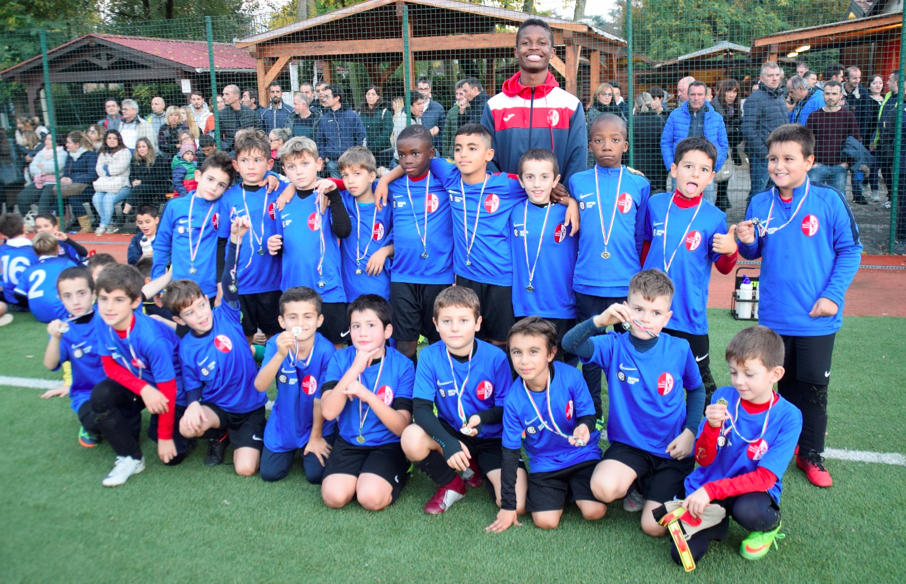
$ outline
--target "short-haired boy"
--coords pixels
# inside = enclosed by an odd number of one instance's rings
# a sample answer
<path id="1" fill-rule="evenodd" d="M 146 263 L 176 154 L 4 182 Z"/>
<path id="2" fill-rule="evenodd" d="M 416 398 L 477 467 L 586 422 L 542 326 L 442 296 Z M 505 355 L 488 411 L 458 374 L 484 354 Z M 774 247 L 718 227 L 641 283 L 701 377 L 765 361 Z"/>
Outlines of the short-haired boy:
<path id="1" fill-rule="evenodd" d="M 56 319 L 66 318 L 67 311 L 59 297 L 56 284 L 58 276 L 64 269 L 77 266 L 68 256 L 59 255 L 59 243 L 51 232 L 37 233 L 32 242 L 33 249 L 39 260 L 32 264 L 22 272 L 14 291 L 20 305 L 28 308 L 39 322 L 48 323 Z"/>
<path id="2" fill-rule="evenodd" d="M 24 221 L 18 213 L 7 213 L 0 216 L 0 234 L 7 239 L 0 246 L 0 265 L 2 280 L 3 297 L 0 303 L 0 321 L 4 325 L 12 321 L 12 315 L 6 313 L 13 311 L 25 311 L 26 307 L 20 306 L 19 301 L 15 296 L 14 291 L 19 282 L 21 274 L 33 263 L 37 262 L 37 257 L 32 247 L 32 242 L 26 235 L 26 230 Z"/>
<path id="3" fill-rule="evenodd" d="M 112 255 L 104 253 L 92 255 L 87 261 L 86 266 L 91 273 L 91 276 L 94 282 L 97 282 L 99 275 L 107 266 L 114 265 L 118 263 L 116 259 Z"/>
<path id="4" fill-rule="evenodd" d="M 353 301 L 349 307 L 350 337 L 352 346 L 336 352 L 329 362 L 322 391 L 321 408 L 325 420 L 338 420 L 338 436 L 325 468 L 322 486 L 322 498 L 328 507 L 341 508 L 355 498 L 363 508 L 373 511 L 383 510 L 397 499 L 408 478 L 409 463 L 400 446 L 400 436 L 411 422 L 414 369 L 412 361 L 385 343 L 393 333 L 391 305 L 378 295 L 366 294 Z"/>
<path id="5" fill-rule="evenodd" d="M 745 559 L 756 560 L 767 554 L 775 540 L 783 538 L 779 505 L 782 488 L 781 480 L 792 458 L 803 423 L 803 416 L 795 406 L 773 391 L 774 386 L 784 375 L 784 342 L 778 334 L 763 326 L 753 326 L 736 333 L 726 350 L 732 385 L 716 391 L 702 421 L 695 447 L 695 459 L 699 465 L 685 480 L 686 497 L 682 504 L 693 520 L 699 518 L 709 505 L 721 505 L 728 513 L 721 523 L 693 534 L 686 542 L 696 563 L 704 556 L 711 540 L 723 540 L 729 536 L 729 516 L 750 533 L 740 544 L 740 553 Z M 680 563 L 680 556 L 673 546 L 670 552 L 675 562 Z"/>
<path id="6" fill-rule="evenodd" d="M 139 441 L 140 425 L 133 422 L 145 406 L 152 413 L 147 436 L 157 442 L 158 456 L 164 464 L 171 466 L 182 463 L 188 451 L 188 443 L 175 431 L 186 404 L 183 388 L 177 338 L 172 329 L 137 310 L 142 300 L 143 278 L 135 267 L 124 264 L 106 265 L 96 279 L 97 311 L 100 317 L 95 322 L 102 364 L 107 378 L 93 388 L 90 401 L 96 424 L 117 455 L 115 466 L 102 482 L 105 487 L 121 486 L 133 475 L 144 471 L 145 463 Z"/>
<path id="7" fill-rule="evenodd" d="M 640 270 L 645 222 L 650 194 L 650 184 L 644 176 L 622 164 L 622 156 L 628 149 L 626 121 L 613 114 L 603 114 L 592 122 L 588 147 L 597 162 L 593 168 L 576 173 L 570 178 L 568 191 L 578 200 L 582 226 L 579 236 L 577 261 L 571 282 L 575 295 L 576 317 L 581 322 L 601 313 L 613 304 L 625 302 L 630 279 Z M 602 377 L 600 368 L 591 362 L 582 365 L 582 373 L 592 394 L 597 419 L 602 419 L 601 391 Z"/>
<path id="8" fill-rule="evenodd" d="M 580 324 L 564 336 L 563 343 L 565 349 L 579 356 L 583 364 L 592 361 L 600 366 L 607 378 L 609 405 L 607 436 L 611 444 L 594 473 L 591 486 L 596 498 L 607 504 L 626 496 L 630 488 L 638 481 L 638 490 L 643 499 L 641 526 L 648 535 L 662 538 L 667 532 L 653 517 L 652 510 L 681 493 L 684 478 L 693 470 L 694 460 L 690 457 L 697 427 L 702 416 L 705 394 L 697 364 L 687 341 L 662 332 L 672 315 L 670 308 L 674 293 L 673 284 L 663 271 L 651 269 L 638 273 L 631 279 L 627 301 L 621 304 L 613 304 L 601 314 Z M 612 325 L 629 326 L 629 332 L 600 335 L 603 329 Z"/>
<path id="9" fill-rule="evenodd" d="M 785 344 L 784 375 L 778 386 L 780 394 L 803 412 L 803 424 L 796 464 L 816 486 L 829 487 L 833 482 L 820 454 L 824 451 L 827 424 L 827 400 L 835 333 L 841 328 L 845 294 L 860 265 L 862 247 L 856 222 L 843 194 L 829 187 L 810 181 L 807 174 L 814 161 L 814 137 L 811 130 L 792 124 L 779 127 L 768 138 L 768 171 L 776 187 L 754 197 L 747 211 L 746 220 L 738 228 L 741 255 L 747 259 L 762 259 L 759 283 L 759 323 L 779 333 Z"/>
<path id="10" fill-rule="evenodd" d="M 277 394 L 264 433 L 264 447 L 261 458 L 260 477 L 267 482 L 280 481 L 287 476 L 297 451 L 301 451 L 306 479 L 310 484 L 321 484 L 325 465 L 336 438 L 336 422 L 324 422 L 320 404 L 321 390 L 328 364 L 336 349 L 318 330 L 324 318 L 321 312 L 321 299 L 317 292 L 307 287 L 294 287 L 282 294 L 280 301 L 280 321 L 285 331 L 266 342 L 263 364 L 255 379 L 255 388 L 264 393 L 276 379 Z"/>
<path id="11" fill-rule="evenodd" d="M 254 382 L 257 367 L 242 330 L 238 292 L 228 271 L 224 270 L 222 285 L 224 289 L 221 305 L 212 310 L 209 298 L 196 283 L 190 280 L 180 280 L 170 283 L 164 295 L 164 302 L 176 322 L 189 328 L 191 332 L 182 338 L 179 348 L 187 406 L 179 424 L 179 434 L 188 439 L 210 437 L 209 449 L 205 464 L 211 467 L 221 463 L 227 446 L 231 443 L 235 446 L 233 458 L 235 473 L 241 476 L 253 476 L 258 469 L 263 441 L 266 395 L 257 391 Z M 236 248 L 249 228 L 248 218 L 236 218 L 231 227 L 231 237 L 227 249 L 228 257 L 235 258 Z"/>
<path id="12" fill-rule="evenodd" d="M 675 159 L 670 171 L 677 184 L 675 192 L 655 195 L 650 197 L 644 236 L 643 269 L 658 269 L 667 274 L 674 284 L 676 293 L 669 327 L 665 330 L 672 336 L 687 340 L 695 357 L 706 391 L 706 398 L 711 395 L 716 387 L 709 365 L 710 342 L 708 334 L 707 305 L 712 263 L 722 275 L 730 273 L 737 262 L 737 247 L 734 234 L 735 226 L 728 231 L 725 213 L 703 198 L 704 189 L 713 181 L 718 154 L 714 145 L 704 138 L 698 137 L 681 140 L 676 148 Z"/>
<path id="13" fill-rule="evenodd" d="M 338 348 L 343 346 L 347 330 L 346 297 L 341 271 L 341 256 L 339 240 L 348 237 L 352 229 L 349 216 L 339 192 L 332 183 L 327 194 L 331 206 L 322 213 L 318 173 L 323 166 L 315 141 L 304 137 L 296 137 L 287 141 L 279 152 L 284 172 L 295 189 L 295 195 L 277 213 L 275 233 L 267 239 L 267 248 L 272 255 L 280 258 L 282 275 L 280 289 L 284 291 L 294 287 L 303 286 L 317 290 L 323 299 L 322 311 L 324 315 L 322 334 Z"/>
<path id="14" fill-rule="evenodd" d="M 84 247 L 70 238 L 68 234 L 59 229 L 59 223 L 57 217 L 51 213 L 39 213 L 35 218 L 35 232 L 38 233 L 46 232 L 52 234 L 59 242 L 58 255 L 67 257 L 77 264 L 82 264 L 88 256 L 88 250 Z"/>
<path id="15" fill-rule="evenodd" d="M 454 285 L 442 291 L 435 300 L 434 319 L 441 341 L 422 350 L 416 372 L 413 406 L 415 423 L 406 428 L 401 438 L 403 451 L 439 488 L 425 506 L 425 512 L 434 515 L 443 513 L 454 503 L 466 495 L 465 482 L 455 471 L 467 474 L 470 469 L 475 479 L 467 481 L 472 486 L 480 486 L 482 474 L 487 477 L 499 506 L 500 498 L 501 438 L 504 400 L 512 382 L 509 364 L 503 350 L 474 338 L 482 323 L 478 296 L 469 288 Z M 520 511 L 524 508 L 525 474 L 522 470 L 518 503 Z"/>
<path id="16" fill-rule="evenodd" d="M 130 242 L 127 253 L 127 263 L 135 266 L 142 257 L 153 257 L 153 245 L 160 220 L 158 206 L 149 204 L 139 205 L 136 211 L 135 222 L 139 232 L 134 235 Z"/>
<path id="17" fill-rule="evenodd" d="M 142 310 L 145 314 L 159 319 L 163 319 L 168 326 L 177 330 L 177 324 L 172 320 L 173 314 L 163 306 L 162 293 L 158 292 L 149 297 L 143 291 L 142 306 Z M 135 266 L 143 276 L 146 287 L 152 282 L 151 274 L 153 266 L 153 258 L 150 256 L 144 256 L 139 259 Z M 168 271 L 167 285 L 171 279 L 171 273 Z M 187 330 L 177 332 L 178 336 L 182 332 L 188 332 Z"/>

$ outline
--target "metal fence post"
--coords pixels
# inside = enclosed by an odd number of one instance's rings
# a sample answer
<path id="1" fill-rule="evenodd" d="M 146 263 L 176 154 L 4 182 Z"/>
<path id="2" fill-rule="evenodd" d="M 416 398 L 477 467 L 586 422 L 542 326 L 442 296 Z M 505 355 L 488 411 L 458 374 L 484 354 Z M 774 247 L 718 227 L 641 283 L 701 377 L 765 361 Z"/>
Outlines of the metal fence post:
<path id="1" fill-rule="evenodd" d="M 633 119 L 634 95 L 633 72 L 633 43 L 632 20 L 632 4 L 631 0 L 625 0 L 625 15 L 627 50 L 627 85 L 626 98 L 628 110 L 627 129 L 630 146 L 628 153 L 628 167 L 634 167 L 633 136 L 633 128 L 634 124 Z"/>
<path id="2" fill-rule="evenodd" d="M 215 120 L 215 137 L 217 150 L 221 149 L 220 115 L 216 103 L 216 97 L 218 93 L 215 68 L 215 60 L 213 46 L 212 19 L 210 16 L 206 16 L 205 19 L 208 50 L 210 77 L 213 102 L 210 106 L 214 109 L 213 113 Z"/>
<path id="3" fill-rule="evenodd" d="M 40 29 L 40 42 L 45 89 L 45 97 L 47 105 L 50 129 L 53 143 L 53 152 L 54 168 L 56 184 L 58 215 L 61 225 L 65 222 L 64 218 L 61 177 L 58 158 L 56 153 L 57 143 L 56 121 L 54 113 L 53 96 L 49 72 L 49 64 L 47 54 L 48 52 L 45 29 Z M 22 210 L 27 213 L 29 210 Z"/>
<path id="4" fill-rule="evenodd" d="M 896 125 L 894 141 L 894 155 L 891 186 L 889 186 L 888 197 L 891 203 L 890 228 L 888 252 L 893 254 L 896 242 L 897 210 L 899 199 L 898 193 L 900 178 L 900 159 L 902 148 L 902 138 L 904 91 L 904 83 L 906 83 L 906 9 L 902 15 L 900 39 L 898 92 L 896 100 Z"/>
<path id="5" fill-rule="evenodd" d="M 407 119 L 407 126 L 412 124 L 410 104 L 411 93 L 410 80 L 410 69 L 412 65 L 409 60 L 409 21 L 408 6 L 404 4 L 402 10 L 403 55 L 404 75 L 405 101 L 405 108 Z"/>

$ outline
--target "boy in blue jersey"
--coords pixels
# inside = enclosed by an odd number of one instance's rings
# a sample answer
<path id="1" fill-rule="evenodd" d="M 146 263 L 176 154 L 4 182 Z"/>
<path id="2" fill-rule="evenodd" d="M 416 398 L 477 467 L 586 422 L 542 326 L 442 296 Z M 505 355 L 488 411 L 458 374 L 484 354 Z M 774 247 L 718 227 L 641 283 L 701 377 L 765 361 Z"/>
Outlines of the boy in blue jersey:
<path id="1" fill-rule="evenodd" d="M 163 322 L 172 328 L 178 331 L 177 336 L 184 336 L 188 331 L 187 327 L 182 327 L 182 331 L 174 321 L 172 313 L 164 307 L 161 292 L 157 292 L 149 297 L 143 290 L 142 301 L 142 312 Z M 135 265 L 144 278 L 145 285 L 148 286 L 152 281 L 151 274 L 153 266 L 153 260 L 151 256 L 142 256 Z M 164 277 L 157 279 L 162 282 L 166 279 L 160 289 L 164 288 L 171 280 L 171 272 L 168 271 Z"/>
<path id="2" fill-rule="evenodd" d="M 784 375 L 784 343 L 778 334 L 765 327 L 753 326 L 738 332 L 727 347 L 726 356 L 733 386 L 719 388 L 706 410 L 695 446 L 695 459 L 699 465 L 685 480 L 686 497 L 682 505 L 693 519 L 699 518 L 709 505 L 719 505 L 729 513 L 719 524 L 693 534 L 686 542 L 696 563 L 704 556 L 711 540 L 725 540 L 729 534 L 729 515 L 750 534 L 741 542 L 740 553 L 745 559 L 756 560 L 767 554 L 775 540 L 785 537 L 780 531 L 781 517 L 779 505 L 782 489 L 782 478 L 792 458 L 803 423 L 801 412 L 772 389 Z M 671 552 L 675 562 L 680 563 L 680 556 L 673 546 Z"/>
<path id="3" fill-rule="evenodd" d="M 286 175 L 295 189 L 295 195 L 278 211 L 275 232 L 266 242 L 270 255 L 280 258 L 282 275 L 280 289 L 284 291 L 294 287 L 303 286 L 317 290 L 323 300 L 322 309 L 324 317 L 321 333 L 339 349 L 344 345 L 347 331 L 347 301 L 341 271 L 341 256 L 339 239 L 347 238 L 352 230 L 350 219 L 338 189 L 331 182 L 326 190 L 331 207 L 322 212 L 318 173 L 323 165 L 315 141 L 305 137 L 296 137 L 287 141 L 280 151 L 280 158 Z"/>
<path id="4" fill-rule="evenodd" d="M 466 495 L 465 485 L 480 487 L 483 475 L 487 477 L 491 493 L 500 505 L 501 434 L 504 400 L 512 382 L 509 365 L 505 354 L 499 348 L 474 338 L 483 323 L 478 297 L 470 288 L 455 286 L 443 290 L 435 300 L 434 321 L 442 340 L 422 350 L 417 368 L 413 402 L 414 424 L 407 427 L 401 438 L 402 448 L 408 458 L 435 482 L 439 489 L 425 506 L 425 512 L 434 515 L 443 513 L 454 503 Z M 519 512 L 524 512 L 525 487 L 525 470 L 520 470 L 517 504 Z M 467 477 L 465 481 L 455 471 Z"/>
<path id="5" fill-rule="evenodd" d="M 564 347 L 580 357 L 583 363 L 594 361 L 607 375 L 609 403 L 607 435 L 611 445 L 595 470 L 591 485 L 596 498 L 608 504 L 625 496 L 636 483 L 643 500 L 641 526 L 648 535 L 661 538 L 667 532 L 653 517 L 652 510 L 681 493 L 684 478 L 693 470 L 694 460 L 690 457 L 697 427 L 702 416 L 705 395 L 700 374 L 688 342 L 661 332 L 671 317 L 670 307 L 675 288 L 663 271 L 651 269 L 638 273 L 631 279 L 627 302 L 614 304 L 601 314 L 580 324 L 563 338 Z M 608 326 L 629 325 L 630 331 L 599 335 Z"/>
<path id="6" fill-rule="evenodd" d="M 264 447 L 261 459 L 260 476 L 266 482 L 279 481 L 286 477 L 297 452 L 301 450 L 306 480 L 312 484 L 320 484 L 323 478 L 324 468 L 336 439 L 336 422 L 325 422 L 321 414 L 320 393 L 329 360 L 336 351 L 333 345 L 317 331 L 323 320 L 320 295 L 309 287 L 291 288 L 280 296 L 280 322 L 286 331 L 268 340 L 266 345 L 263 364 L 255 379 L 255 388 L 264 393 L 276 379 L 277 393 L 264 433 Z"/>
<path id="7" fill-rule="evenodd" d="M 60 231 L 56 216 L 50 213 L 40 213 L 35 218 L 35 232 L 38 233 L 46 232 L 52 234 L 59 243 L 58 255 L 67 257 L 76 264 L 81 264 L 88 258 L 88 250 L 78 243 L 74 241 L 64 232 Z"/>
<path id="8" fill-rule="evenodd" d="M 768 140 L 768 169 L 776 188 L 753 197 L 744 221 L 738 228 L 741 255 L 747 259 L 762 259 L 759 287 L 759 322 L 780 334 L 785 344 L 785 375 L 779 384 L 779 392 L 803 412 L 803 430 L 799 440 L 797 465 L 817 487 L 830 487 L 833 481 L 823 463 L 827 417 L 828 388 L 835 335 L 841 326 L 845 293 L 859 268 L 862 249 L 858 227 L 842 193 L 823 185 L 809 181 L 807 174 L 814 161 L 814 137 L 811 131 L 797 125 L 785 125 L 772 132 Z M 795 267 L 789 263 L 795 257 Z"/>
<path id="9" fill-rule="evenodd" d="M 143 257 L 153 257 L 153 246 L 160 220 L 158 205 L 145 204 L 138 207 L 136 211 L 135 223 L 138 231 L 131 240 L 127 252 L 127 263 L 131 265 L 137 265 L 138 261 Z"/>
<path id="10" fill-rule="evenodd" d="M 12 316 L 9 312 L 21 312 L 28 309 L 19 304 L 19 300 L 15 296 L 14 291 L 19 282 L 20 275 L 33 263 L 37 262 L 37 257 L 32 247 L 32 242 L 26 235 L 26 230 L 24 222 L 21 216 L 15 213 L 7 213 L 0 216 L 0 234 L 7 239 L 0 247 L 0 275 L 2 279 L 3 296 L 0 300 L 0 326 L 5 325 L 12 321 Z"/>
<path id="11" fill-rule="evenodd" d="M 596 161 L 594 168 L 574 174 L 569 182 L 569 192 L 578 199 L 582 225 L 578 242 L 579 253 L 571 283 L 575 294 L 576 316 L 580 322 L 599 314 L 615 303 L 621 304 L 625 301 L 630 279 L 640 270 L 644 228 L 650 191 L 649 181 L 638 172 L 622 164 L 622 156 L 628 149 L 626 121 L 616 115 L 605 114 L 596 118 L 592 124 L 588 147 Z M 602 420 L 601 390 L 602 386 L 601 369 L 592 362 L 582 365 L 582 373 L 592 394 L 597 419 Z"/>
<path id="12" fill-rule="evenodd" d="M 576 263 L 579 237 L 569 234 L 567 208 L 551 202 L 551 193 L 559 182 L 559 164 L 554 154 L 549 150 L 531 149 L 522 156 L 519 168 L 519 181 L 529 198 L 513 209 L 510 216 L 509 237 L 513 262 L 513 284 L 512 291 L 513 307 L 517 320 L 533 315 L 544 318 L 557 327 L 558 356 L 561 361 L 568 358 L 559 345 L 564 334 L 575 325 L 576 306 L 572 283 Z"/>
<path id="13" fill-rule="evenodd" d="M 43 323 L 48 323 L 56 319 L 66 318 L 67 311 L 59 297 L 56 285 L 57 279 L 61 272 L 67 268 L 77 265 L 67 257 L 58 255 L 59 247 L 58 242 L 51 233 L 44 232 L 36 235 L 32 242 L 33 249 L 39 260 L 29 266 L 20 276 L 14 292 L 21 306 L 27 306 L 37 320 Z"/>
<path id="14" fill-rule="evenodd" d="M 232 443 L 235 448 L 233 456 L 234 470 L 239 476 L 253 476 L 258 469 L 263 441 L 266 395 L 257 391 L 254 382 L 257 367 L 242 330 L 238 290 L 232 283 L 232 276 L 226 269 L 221 281 L 224 291 L 221 304 L 213 310 L 209 299 L 194 281 L 180 280 L 170 283 L 164 295 L 164 302 L 176 322 L 187 326 L 191 331 L 180 341 L 179 356 L 183 364 L 183 381 L 188 404 L 179 425 L 179 434 L 188 439 L 206 437 L 210 439 L 209 452 L 204 464 L 211 466 L 221 463 L 227 446 Z M 250 228 L 249 219 L 237 216 L 231 226 L 231 236 L 227 251 L 228 257 L 235 258 L 236 248 Z M 235 264 L 226 264 L 231 270 L 235 268 Z"/>
<path id="15" fill-rule="evenodd" d="M 373 154 L 364 146 L 353 146 L 341 155 L 337 163 L 346 190 L 340 192 L 347 211 L 354 214 L 355 225 L 349 236 L 341 240 L 342 258 L 342 273 L 347 300 L 351 301 L 363 294 L 376 294 L 390 301 L 390 258 L 394 253 L 391 209 L 388 205 L 378 209 L 373 190 L 376 163 Z"/>
<path id="16" fill-rule="evenodd" d="M 141 304 L 143 281 L 141 274 L 132 266 L 124 264 L 104 266 L 96 281 L 98 319 L 94 319 L 97 342 L 106 379 L 92 389 L 90 403 L 96 424 L 117 455 L 115 466 L 102 482 L 107 488 L 122 485 L 133 475 L 144 471 L 145 463 L 139 441 L 140 424 L 133 422 L 145 407 L 152 413 L 147 436 L 157 442 L 158 456 L 164 464 L 171 466 L 181 463 L 187 455 L 189 445 L 176 430 L 186 404 L 182 383 L 177 337 L 172 329 L 137 310 Z"/>
<path id="17" fill-rule="evenodd" d="M 322 499 L 329 508 L 341 508 L 355 498 L 363 508 L 373 511 L 383 510 L 397 499 L 408 478 L 409 463 L 400 446 L 400 436 L 411 422 L 414 370 L 412 361 L 385 343 L 393 333 L 391 305 L 378 295 L 366 294 L 351 303 L 349 309 L 350 335 L 352 346 L 336 352 L 329 362 L 322 391 L 321 408 L 325 421 L 337 420 L 338 436 L 325 468 L 322 486 Z"/>
<path id="18" fill-rule="evenodd" d="M 506 399 L 503 422 L 503 464 L 501 474 L 501 509 L 487 531 L 502 532 L 515 522 L 518 526 L 515 490 L 520 449 L 524 445 L 530 464 L 526 510 L 531 513 L 534 524 L 541 529 L 553 529 L 558 526 L 567 499 L 576 503 L 586 520 L 598 520 L 604 516 L 607 507 L 595 497 L 590 484 L 595 468 L 601 457 L 600 432 L 595 428 L 594 408 L 580 371 L 555 359 L 557 331 L 552 324 L 539 317 L 529 317 L 516 323 L 511 331 L 508 346 L 513 365 L 519 376 L 510 389 Z"/>
<path id="19" fill-rule="evenodd" d="M 681 140 L 676 148 L 675 160 L 671 167 L 671 175 L 677 183 L 676 192 L 654 195 L 649 201 L 644 237 L 643 268 L 663 270 L 673 281 L 676 292 L 669 327 L 664 331 L 672 336 L 687 340 L 697 363 L 706 391 L 706 401 L 716 388 L 710 369 L 707 304 L 712 264 L 723 274 L 729 274 L 737 263 L 737 248 L 733 227 L 728 232 L 725 213 L 703 198 L 703 191 L 713 181 L 717 150 L 707 139 L 698 137 Z"/>
<path id="20" fill-rule="evenodd" d="M 187 279 L 196 282 L 207 297 L 214 299 L 218 294 L 217 252 L 219 222 L 227 219 L 222 212 L 219 200 L 230 185 L 235 175 L 231 158 L 224 152 L 217 152 L 204 161 L 196 190 L 185 196 L 172 199 L 167 204 L 153 241 L 153 267 L 151 277 L 158 278 L 167 271 L 168 266 L 172 266 L 172 281 Z"/>

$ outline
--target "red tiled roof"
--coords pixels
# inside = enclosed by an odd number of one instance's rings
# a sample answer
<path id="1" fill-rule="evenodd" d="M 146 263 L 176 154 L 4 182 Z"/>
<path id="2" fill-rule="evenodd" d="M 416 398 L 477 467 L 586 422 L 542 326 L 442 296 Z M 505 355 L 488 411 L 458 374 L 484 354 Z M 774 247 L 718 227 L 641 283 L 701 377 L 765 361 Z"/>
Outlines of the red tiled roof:
<path id="1" fill-rule="evenodd" d="M 194 69 L 208 70 L 209 66 L 207 43 L 203 41 L 193 41 L 161 39 L 142 37 L 97 34 L 92 36 L 138 51 L 172 61 Z M 255 70 L 256 62 L 246 50 L 236 48 L 233 44 L 214 43 L 215 69 L 242 69 Z"/>

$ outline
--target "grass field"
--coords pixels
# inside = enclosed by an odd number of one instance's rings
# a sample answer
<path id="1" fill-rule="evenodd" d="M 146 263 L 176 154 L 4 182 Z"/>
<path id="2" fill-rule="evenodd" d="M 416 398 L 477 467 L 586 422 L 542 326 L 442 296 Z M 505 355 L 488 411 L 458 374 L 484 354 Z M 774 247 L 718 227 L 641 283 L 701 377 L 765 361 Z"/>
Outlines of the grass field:
<path id="1" fill-rule="evenodd" d="M 267 581 L 342 582 L 577 582 L 581 580 L 643 582 L 901 582 L 906 561 L 906 466 L 828 460 L 836 485 L 823 491 L 811 486 L 793 465 L 784 478 L 783 508 L 785 540 L 763 560 L 753 564 L 740 558 L 737 548 L 745 533 L 734 524 L 729 541 L 714 545 L 696 571 L 688 576 L 669 560 L 669 541 L 649 538 L 640 531 L 637 516 L 624 513 L 619 503 L 612 505 L 605 520 L 587 524 L 573 507 L 555 532 L 543 532 L 529 523 L 496 536 L 483 532 L 493 520 L 497 510 L 484 489 L 475 490 L 442 517 L 426 517 L 421 508 L 434 489 L 426 477 L 417 473 L 394 506 L 378 514 L 365 512 L 354 504 L 341 511 L 328 510 L 321 502 L 319 489 L 305 483 L 299 459 L 288 478 L 276 484 L 236 476 L 228 463 L 212 469 L 203 466 L 204 448 L 198 448 L 180 468 L 164 468 L 149 440 L 143 443 L 148 468 L 121 488 L 105 489 L 99 483 L 112 466 L 114 455 L 106 443 L 88 451 L 77 444 L 78 423 L 66 399 L 39 400 L 40 390 L 1 386 L 2 412 L 0 431 L 0 582 L 263 582 Z M 902 391 L 904 347 L 902 318 L 847 317 L 837 340 L 830 397 L 829 448 L 905 453 L 906 392 Z M 40 364 L 46 340 L 43 325 L 18 314 L 14 323 L 0 330 L 0 375 L 54 379 Z M 713 363 L 718 385 L 730 381 L 721 357 L 728 340 L 744 324 L 733 321 L 725 311 L 710 311 Z"/>

